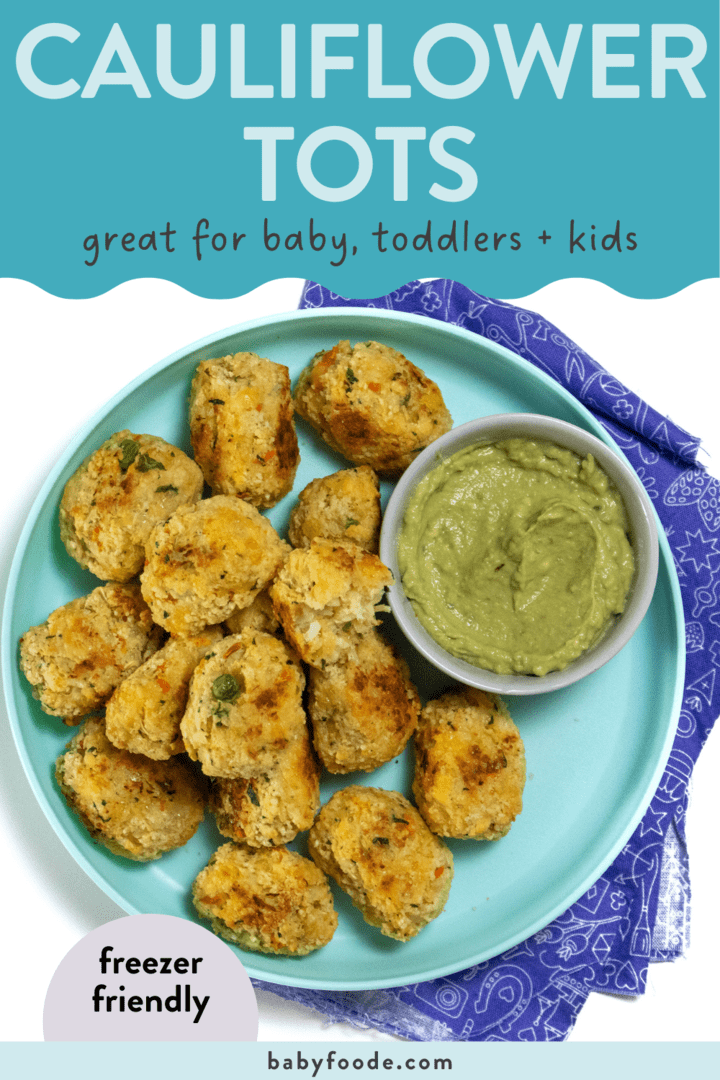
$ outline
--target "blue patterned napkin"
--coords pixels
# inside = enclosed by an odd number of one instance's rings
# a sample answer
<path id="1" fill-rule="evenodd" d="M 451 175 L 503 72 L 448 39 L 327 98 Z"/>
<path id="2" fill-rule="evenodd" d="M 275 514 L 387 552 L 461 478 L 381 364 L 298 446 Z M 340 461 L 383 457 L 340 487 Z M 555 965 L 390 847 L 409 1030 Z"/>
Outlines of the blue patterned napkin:
<path id="1" fill-rule="evenodd" d="M 463 327 L 505 346 L 547 373 L 579 399 L 597 417 L 632 462 L 657 510 L 672 549 L 681 586 L 686 623 L 687 672 L 682 710 L 671 755 L 656 795 L 631 839 L 600 879 L 560 918 L 522 944 L 493 959 L 463 972 L 421 984 L 369 992 L 325 992 L 275 986 L 265 988 L 319 1010 L 331 1020 L 341 1020 L 418 1040 L 541 1041 L 565 1039 L 591 990 L 635 996 L 644 992 L 649 962 L 672 960 L 683 954 L 688 938 L 690 891 L 684 827 L 690 774 L 718 711 L 717 671 L 720 666 L 720 484 L 695 462 L 699 442 L 631 392 L 539 314 L 486 298 L 451 280 L 436 280 L 429 283 L 412 282 L 390 295 L 373 300 L 348 300 L 308 281 L 300 306 L 307 308 L 360 305 L 415 313 Z"/>

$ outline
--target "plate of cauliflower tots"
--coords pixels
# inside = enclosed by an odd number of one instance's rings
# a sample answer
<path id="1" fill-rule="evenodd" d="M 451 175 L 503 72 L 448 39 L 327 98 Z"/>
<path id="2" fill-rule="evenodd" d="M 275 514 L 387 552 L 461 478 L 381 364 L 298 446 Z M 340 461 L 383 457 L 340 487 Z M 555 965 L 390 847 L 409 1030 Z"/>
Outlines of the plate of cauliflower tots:
<path id="1" fill-rule="evenodd" d="M 54 470 L 29 516 L 11 573 L 3 634 L 4 678 L 13 731 L 33 789 L 56 832 L 91 877 L 128 912 L 162 912 L 200 921 L 238 950 L 249 973 L 272 982 L 329 989 L 358 989 L 409 984 L 481 963 L 543 928 L 597 879 L 637 823 L 648 781 L 664 744 L 655 718 L 674 713 L 678 679 L 673 662 L 651 672 L 637 661 L 663 625 L 674 599 L 666 579 L 641 629 L 614 662 L 564 692 L 507 700 L 446 681 L 398 633 L 384 598 L 393 576 L 377 555 L 382 509 L 396 480 L 420 452 L 455 424 L 494 412 L 543 412 L 589 426 L 588 414 L 546 377 L 500 347 L 455 327 L 385 311 L 341 309 L 290 314 L 224 331 L 173 355 L 132 384 L 83 431 Z"/>

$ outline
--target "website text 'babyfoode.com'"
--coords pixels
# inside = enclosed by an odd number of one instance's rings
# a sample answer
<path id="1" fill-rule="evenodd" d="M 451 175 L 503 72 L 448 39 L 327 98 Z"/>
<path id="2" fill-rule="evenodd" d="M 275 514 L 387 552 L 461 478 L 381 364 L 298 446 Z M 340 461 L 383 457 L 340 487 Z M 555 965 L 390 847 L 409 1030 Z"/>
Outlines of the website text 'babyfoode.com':
<path id="1" fill-rule="evenodd" d="M 352 1055 L 344 1056 L 333 1050 L 320 1057 L 305 1057 L 299 1050 L 289 1056 L 278 1056 L 269 1049 L 267 1059 L 267 1071 L 294 1071 L 307 1072 L 308 1076 L 315 1077 L 322 1071 L 332 1071 L 336 1069 L 342 1072 L 370 1070 L 379 1072 L 385 1070 L 451 1071 L 453 1066 L 450 1057 L 409 1057 L 405 1058 L 381 1057 L 378 1050 L 368 1055 L 358 1054 L 354 1049 Z"/>

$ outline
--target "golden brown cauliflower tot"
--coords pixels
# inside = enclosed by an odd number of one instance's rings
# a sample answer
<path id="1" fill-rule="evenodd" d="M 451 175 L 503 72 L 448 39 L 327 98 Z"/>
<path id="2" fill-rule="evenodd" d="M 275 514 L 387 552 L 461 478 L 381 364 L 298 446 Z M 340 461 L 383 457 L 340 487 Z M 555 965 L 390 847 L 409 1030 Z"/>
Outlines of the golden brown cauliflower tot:
<path id="1" fill-rule="evenodd" d="M 506 835 L 521 809 L 526 769 L 523 743 L 517 728 L 500 699 L 473 688 L 466 687 L 449 692 L 430 702 L 423 709 L 415 739 L 416 768 L 412 795 L 431 830 L 441 836 L 494 840 Z"/>
<path id="2" fill-rule="evenodd" d="M 115 434 L 87 458 L 66 484 L 59 510 L 60 535 L 69 554 L 102 580 L 126 582 L 139 574 L 143 567 L 146 541 L 152 528 L 181 506 L 195 503 L 202 495 L 203 478 L 199 467 L 179 449 L 158 437 L 123 430 Z"/>
<path id="3" fill-rule="evenodd" d="M 306 718 L 301 701 L 306 679 L 297 658 L 282 640 L 258 631 L 246 630 L 241 634 L 224 638 L 218 647 L 198 664 L 192 676 L 187 708 L 181 724 L 182 737 L 191 759 L 200 761 L 203 770 L 208 776 L 253 778 L 274 770 L 290 742 L 299 737 L 306 730 Z"/>
<path id="4" fill-rule="evenodd" d="M 215 815 L 218 828 L 223 835 L 252 847 L 275 846 L 291 842 L 299 832 L 309 829 L 320 806 L 319 784 L 320 766 L 312 750 L 309 731 L 305 728 L 292 738 L 278 756 L 278 763 L 273 767 L 248 779 L 216 779 L 212 782 L 210 808 Z"/>
<path id="5" fill-rule="evenodd" d="M 185 748 L 180 732 L 180 724 L 186 708 L 190 678 L 196 665 L 223 637 L 220 628 L 210 628 L 197 636 L 186 638 L 172 638 L 155 654 L 122 682 L 114 692 L 106 707 L 106 733 L 111 742 L 118 748 L 141 754 L 156 760 L 163 760 L 183 752 Z"/>
<path id="6" fill-rule="evenodd" d="M 420 710 L 420 699 L 410 680 L 408 666 L 377 632 L 372 631 L 358 641 L 355 657 L 339 664 L 327 665 L 325 669 L 308 669 L 308 712 L 313 725 L 314 746 L 324 766 L 332 773 L 347 773 L 353 771 L 371 771 L 401 753 L 416 727 Z"/>
<path id="7" fill-rule="evenodd" d="M 159 858 L 162 854 L 185 844 L 194 834 L 203 818 L 207 795 L 206 784 L 185 758 L 159 762 L 116 748 L 107 740 L 102 720 L 90 719 L 78 732 L 56 763 L 56 779 L 69 805 L 78 815 L 93 837 L 114 853 L 136 861 L 146 861 Z"/>
<path id="8" fill-rule="evenodd" d="M 308 549 L 297 549 L 291 552 L 270 590 L 274 608 L 287 638 L 303 661 L 313 666 L 334 663 L 355 654 L 358 638 L 377 626 L 376 607 L 382 599 L 385 590 L 392 582 L 392 574 L 376 555 L 365 552 L 355 544 L 315 538 Z"/>
<path id="9" fill-rule="evenodd" d="M 43 710 L 72 724 L 105 703 L 117 686 L 157 650 L 163 638 L 161 629 L 154 625 L 150 611 L 143 599 L 138 584 L 109 583 L 53 611 L 42 625 L 30 628 L 20 640 L 20 666 Z"/>
<path id="10" fill-rule="evenodd" d="M 298 443 L 293 422 L 293 409 L 288 368 L 252 353 L 245 352 L 200 362 L 192 384 L 190 404 L 190 427 L 195 458 L 214 494 L 237 495 L 259 507 L 272 507 L 291 490 L 299 461 Z"/>
<path id="11" fill-rule="evenodd" d="M 335 540 L 350 540 L 372 554 L 378 552 L 381 515 L 379 483 L 376 472 L 367 465 L 353 469 L 341 470 L 331 475 L 315 479 L 303 489 L 289 520 L 289 538 L 292 545 L 297 548 L 310 546 L 312 539 L 319 537 Z"/>
<path id="12" fill-rule="evenodd" d="M 193 901 L 200 916 L 210 920 L 214 933 L 243 949 L 278 955 L 303 956 L 327 944 L 337 928 L 337 917 L 327 879 L 313 862 L 283 847 L 254 850 L 228 842 L 212 856 L 207 867 L 200 872 L 193 885 Z"/>
<path id="13" fill-rule="evenodd" d="M 370 340 L 351 347 L 349 341 L 341 341 L 331 349 L 317 354 L 299 378 L 295 396 L 296 411 L 313 425 L 331 447 L 358 465 L 369 465 L 381 475 L 398 475 L 414 460 L 417 453 L 451 428 L 452 420 L 437 385 L 400 353 L 388 346 Z"/>
<path id="14" fill-rule="evenodd" d="M 321 810 L 309 834 L 309 851 L 314 861 L 346 891 L 367 922 L 388 936 L 403 941 L 410 939 L 441 913 L 446 903 L 453 874 L 453 857 L 445 844 L 431 832 L 416 809 L 400 793 L 373 788 L 352 786 L 335 793 Z"/>
<path id="15" fill-rule="evenodd" d="M 236 611 L 248 606 L 275 575 L 284 560 L 288 546 L 255 507 L 237 497 L 220 495 L 181 509 L 152 531 L 146 546 L 146 565 L 141 577 L 142 592 L 156 622 L 173 635 L 190 636 L 199 633 L 207 627 L 224 621 Z"/>

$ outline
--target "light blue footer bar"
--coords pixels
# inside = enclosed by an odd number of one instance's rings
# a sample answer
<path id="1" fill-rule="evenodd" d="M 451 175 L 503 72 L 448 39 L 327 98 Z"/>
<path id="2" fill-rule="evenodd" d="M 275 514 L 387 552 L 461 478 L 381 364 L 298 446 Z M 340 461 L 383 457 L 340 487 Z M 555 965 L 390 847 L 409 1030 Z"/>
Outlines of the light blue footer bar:
<path id="1" fill-rule="evenodd" d="M 52 1043 L 0 1043 L 0 1070 L 7 1078 L 53 1076 L 53 1080 L 77 1080 L 78 1075 L 92 1074 L 101 1066 L 103 1080 L 127 1080 L 128 1075 L 150 1075 L 156 1068 L 160 1075 L 178 1080 L 211 1074 L 221 1069 L 227 1078 L 299 1078 L 381 1077 L 399 1073 L 437 1077 L 451 1075 L 457 1080 L 479 1080 L 486 1073 L 508 1080 L 567 1080 L 622 1080 L 626 1077 L 648 1075 L 654 1080 L 672 1080 L 692 1074 L 693 1080 L 720 1076 L 720 1043 L 458 1043 L 373 1043 L 364 1042 L 186 1043 L 153 1042 L 99 1043 L 56 1042 Z"/>

